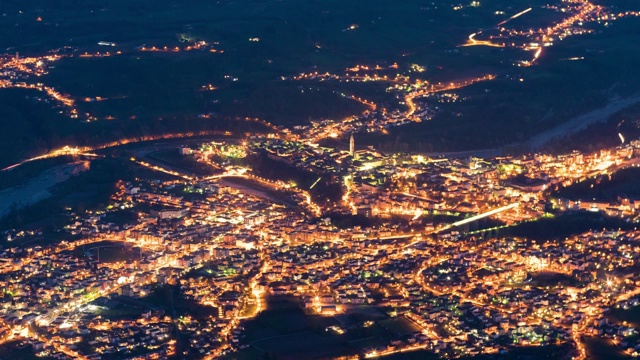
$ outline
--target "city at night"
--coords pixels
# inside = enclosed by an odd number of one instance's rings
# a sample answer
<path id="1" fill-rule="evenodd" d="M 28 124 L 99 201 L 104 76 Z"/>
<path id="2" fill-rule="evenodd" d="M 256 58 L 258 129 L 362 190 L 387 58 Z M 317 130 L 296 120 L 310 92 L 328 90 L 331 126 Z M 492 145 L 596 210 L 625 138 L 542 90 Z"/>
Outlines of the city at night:
<path id="1" fill-rule="evenodd" d="M 57 0 L 1 0 L 0 5 L 0 305 L 0 359 L 140 359 L 304 360 L 309 359 L 614 360 L 640 357 L 640 2 L 615 0 L 404 0 L 339 1 L 335 0 Z"/>

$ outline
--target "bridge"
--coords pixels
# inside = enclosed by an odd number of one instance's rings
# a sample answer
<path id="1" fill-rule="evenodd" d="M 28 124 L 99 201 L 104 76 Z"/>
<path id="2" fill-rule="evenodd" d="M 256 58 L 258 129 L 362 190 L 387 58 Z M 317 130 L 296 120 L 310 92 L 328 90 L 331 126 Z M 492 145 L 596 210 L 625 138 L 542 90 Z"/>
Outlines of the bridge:
<path id="1" fill-rule="evenodd" d="M 517 207 L 520 205 L 519 201 L 511 204 L 482 213 L 450 224 L 447 228 L 457 227 L 491 216 Z"/>
<path id="2" fill-rule="evenodd" d="M 425 235 L 436 234 L 449 229 L 459 227 L 491 216 L 496 214 L 516 208 L 520 205 L 519 201 L 511 204 L 487 211 L 483 213 L 461 220 L 455 222 L 422 234 Z M 411 247 L 416 244 L 421 242 L 423 238 L 419 237 L 417 239 L 403 246 L 404 249 Z M 415 234 L 400 234 L 402 235 L 391 236 L 391 238 L 406 238 L 413 237 Z"/>

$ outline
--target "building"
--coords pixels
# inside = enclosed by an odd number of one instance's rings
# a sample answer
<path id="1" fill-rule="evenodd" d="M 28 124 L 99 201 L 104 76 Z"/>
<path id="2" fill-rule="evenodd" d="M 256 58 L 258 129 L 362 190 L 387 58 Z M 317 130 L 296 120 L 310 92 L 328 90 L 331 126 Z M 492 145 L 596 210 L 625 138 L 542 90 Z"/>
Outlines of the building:
<path id="1" fill-rule="evenodd" d="M 350 156 L 353 157 L 355 156 L 355 143 L 353 133 L 351 133 L 350 140 Z"/>

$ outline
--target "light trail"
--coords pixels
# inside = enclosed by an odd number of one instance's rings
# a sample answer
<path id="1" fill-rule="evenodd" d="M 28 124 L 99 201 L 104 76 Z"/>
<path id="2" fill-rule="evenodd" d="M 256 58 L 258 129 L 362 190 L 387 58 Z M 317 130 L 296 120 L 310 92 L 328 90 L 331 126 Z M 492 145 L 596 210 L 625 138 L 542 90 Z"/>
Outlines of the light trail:
<path id="1" fill-rule="evenodd" d="M 423 234 L 426 235 L 436 233 L 447 230 L 451 228 L 459 226 L 487 217 L 518 207 L 521 203 L 517 202 L 509 205 L 494 209 L 481 214 L 476 215 L 444 226 L 443 227 Z M 402 247 L 404 248 L 408 248 L 413 246 L 423 241 L 422 237 Z"/>
<path id="2" fill-rule="evenodd" d="M 408 347 L 397 349 L 392 350 L 388 350 L 377 352 L 377 351 L 366 353 L 364 357 L 367 358 L 372 358 L 383 357 L 399 353 L 403 353 L 408 352 L 415 351 L 427 348 L 429 344 L 422 344 L 420 345 L 415 345 Z"/>
<path id="3" fill-rule="evenodd" d="M 456 227 L 475 221 L 479 220 L 483 218 L 491 216 L 499 213 L 505 211 L 518 207 L 520 204 L 519 202 L 515 202 L 515 203 L 485 212 L 486 213 L 479 214 L 450 224 L 449 227 Z"/>
<path id="4" fill-rule="evenodd" d="M 542 48 L 538 48 L 534 55 L 534 57 L 531 62 L 532 65 L 537 59 L 538 61 L 538 59 L 542 53 Z"/>
<path id="5" fill-rule="evenodd" d="M 501 26 L 508 22 L 517 18 L 527 13 L 532 10 L 532 8 L 528 8 L 528 9 L 516 14 L 509 18 L 497 24 L 497 26 Z"/>
<path id="6" fill-rule="evenodd" d="M 310 187 L 309 189 L 311 190 L 317 183 L 320 183 L 318 182 L 322 179 L 321 178 L 320 176 Z"/>

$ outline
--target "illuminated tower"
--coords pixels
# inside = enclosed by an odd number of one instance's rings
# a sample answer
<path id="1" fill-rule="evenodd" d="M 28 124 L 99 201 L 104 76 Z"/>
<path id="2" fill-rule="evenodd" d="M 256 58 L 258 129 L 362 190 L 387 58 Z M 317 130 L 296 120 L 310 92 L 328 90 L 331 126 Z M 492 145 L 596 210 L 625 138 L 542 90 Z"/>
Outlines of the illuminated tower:
<path id="1" fill-rule="evenodd" d="M 353 133 L 351 133 L 350 140 L 350 154 L 353 158 L 355 155 L 355 143 Z"/>

